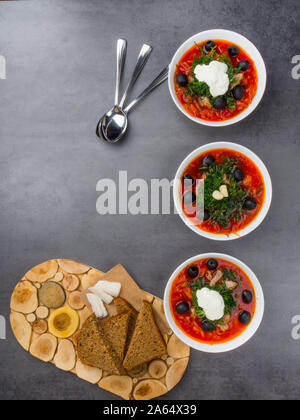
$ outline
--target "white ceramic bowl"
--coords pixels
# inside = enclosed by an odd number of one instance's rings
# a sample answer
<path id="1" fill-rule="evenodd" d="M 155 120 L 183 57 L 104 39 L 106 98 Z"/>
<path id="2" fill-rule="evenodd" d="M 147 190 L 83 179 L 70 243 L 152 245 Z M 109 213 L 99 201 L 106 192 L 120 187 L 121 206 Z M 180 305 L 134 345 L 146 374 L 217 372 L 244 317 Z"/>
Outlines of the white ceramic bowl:
<path id="1" fill-rule="evenodd" d="M 191 120 L 199 124 L 216 127 L 231 125 L 240 121 L 249 115 L 256 108 L 263 97 L 266 85 L 266 69 L 264 61 L 258 49 L 245 37 L 233 31 L 221 29 L 213 29 L 211 30 L 203 31 L 191 37 L 180 46 L 174 55 L 171 62 L 168 80 L 170 94 L 174 102 L 180 111 Z M 190 49 L 195 43 L 199 43 L 211 39 L 221 39 L 229 41 L 243 48 L 250 56 L 256 66 L 258 77 L 258 85 L 257 92 L 252 102 L 244 111 L 233 118 L 228 120 L 215 122 L 211 121 L 207 121 L 194 117 L 187 113 L 178 100 L 174 88 L 174 75 L 177 65 L 184 53 Z"/>
<path id="2" fill-rule="evenodd" d="M 176 269 L 171 276 L 166 286 L 164 296 L 164 309 L 167 320 L 172 330 L 179 339 L 189 346 L 197 350 L 208 353 L 221 353 L 233 350 L 245 344 L 255 333 L 259 327 L 263 318 L 264 310 L 264 296 L 262 288 L 256 276 L 249 267 L 239 260 L 231 256 L 219 253 L 207 253 L 198 255 L 187 260 Z M 242 333 L 242 334 L 230 341 L 223 343 L 211 345 L 200 342 L 191 338 L 184 333 L 176 324 L 171 313 L 169 299 L 171 287 L 174 280 L 180 271 L 187 266 L 197 260 L 209 258 L 223 259 L 233 263 L 242 269 L 249 277 L 253 285 L 256 297 L 256 308 L 255 313 L 250 323 Z"/>
<path id="3" fill-rule="evenodd" d="M 260 158 L 249 149 L 241 145 L 229 142 L 212 142 L 214 143 L 209 143 L 196 149 L 185 158 L 179 167 L 175 176 L 174 182 L 173 197 L 177 212 L 186 225 L 192 230 L 198 234 L 209 239 L 218 240 L 231 240 L 240 238 L 250 233 L 260 225 L 268 213 L 271 204 L 272 196 L 272 185 L 270 176 L 266 167 Z M 265 200 L 260 211 L 254 220 L 242 230 L 228 235 L 222 234 L 216 234 L 207 232 L 195 226 L 187 217 L 183 211 L 180 199 L 179 189 L 180 189 L 181 178 L 187 166 L 194 158 L 203 153 L 217 148 L 235 150 L 245 155 L 253 161 L 259 169 L 263 177 L 265 185 Z"/>

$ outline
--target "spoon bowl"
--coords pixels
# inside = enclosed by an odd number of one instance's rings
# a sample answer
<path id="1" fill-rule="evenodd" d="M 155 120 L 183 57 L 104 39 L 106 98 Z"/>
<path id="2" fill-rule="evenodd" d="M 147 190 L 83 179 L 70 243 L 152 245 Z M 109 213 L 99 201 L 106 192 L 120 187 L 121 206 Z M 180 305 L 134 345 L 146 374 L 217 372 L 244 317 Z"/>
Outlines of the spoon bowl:
<path id="1" fill-rule="evenodd" d="M 117 106 L 114 106 L 111 110 L 106 113 L 100 120 L 97 127 L 97 131 L 101 133 L 104 140 L 110 143 L 114 143 L 120 140 L 126 132 L 128 124 L 128 120 L 126 112 Z"/>
<path id="2" fill-rule="evenodd" d="M 152 82 L 145 90 L 124 109 L 119 106 L 115 106 L 99 120 L 96 131 L 98 136 L 101 134 L 103 139 L 110 143 L 115 143 L 121 139 L 126 133 L 128 126 L 128 112 L 132 109 L 151 92 L 160 85 L 167 79 L 169 70 L 169 66 L 167 66 Z"/>

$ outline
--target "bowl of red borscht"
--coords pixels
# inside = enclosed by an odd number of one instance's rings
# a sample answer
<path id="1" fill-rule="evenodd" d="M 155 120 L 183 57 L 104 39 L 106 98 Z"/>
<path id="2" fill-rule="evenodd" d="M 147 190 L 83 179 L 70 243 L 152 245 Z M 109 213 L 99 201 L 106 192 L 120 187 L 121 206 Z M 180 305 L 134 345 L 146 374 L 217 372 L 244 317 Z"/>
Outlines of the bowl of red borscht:
<path id="1" fill-rule="evenodd" d="M 164 297 L 164 309 L 169 325 L 179 339 L 191 347 L 207 353 L 220 353 L 233 350 L 244 344 L 255 334 L 261 323 L 264 312 L 264 294 L 258 279 L 250 268 L 239 260 L 228 255 L 216 253 L 199 254 L 189 259 L 183 263 L 173 272 L 166 286 Z"/>
<path id="2" fill-rule="evenodd" d="M 180 46 L 172 58 L 169 75 L 169 88 L 172 99 L 181 112 L 196 123 L 216 127 L 234 124 L 249 115 L 259 104 L 263 96 L 266 85 L 266 70 L 263 58 L 253 43 L 243 36 L 230 30 L 216 29 L 199 33 L 191 37 Z"/>
<path id="3" fill-rule="evenodd" d="M 209 239 L 218 240 L 231 240 L 240 238 L 250 233 L 260 225 L 266 216 L 270 207 L 272 198 L 272 188 L 271 179 L 266 167 L 260 158 L 249 149 L 241 145 L 229 142 L 216 142 L 207 144 L 196 149 L 185 158 L 178 169 L 174 180 L 173 197 L 176 210 L 180 217 L 189 228 L 198 234 Z"/>

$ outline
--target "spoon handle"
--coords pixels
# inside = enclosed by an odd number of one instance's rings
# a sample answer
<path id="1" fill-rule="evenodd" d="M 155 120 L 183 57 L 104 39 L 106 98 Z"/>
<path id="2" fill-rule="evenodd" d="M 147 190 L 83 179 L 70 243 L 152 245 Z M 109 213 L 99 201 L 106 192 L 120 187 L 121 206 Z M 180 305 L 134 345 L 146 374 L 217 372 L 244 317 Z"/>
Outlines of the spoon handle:
<path id="1" fill-rule="evenodd" d="M 142 100 L 146 96 L 153 90 L 165 81 L 168 77 L 169 69 L 169 64 L 152 82 L 143 92 L 126 107 L 124 111 L 127 113 Z"/>
<path id="2" fill-rule="evenodd" d="M 146 44 L 145 43 L 142 47 L 138 57 L 138 59 L 135 67 L 130 81 L 128 84 L 121 100 L 119 103 L 119 107 L 122 108 L 125 102 L 126 98 L 128 94 L 131 90 L 141 72 L 145 65 L 152 51 L 152 47 Z"/>
<path id="3" fill-rule="evenodd" d="M 119 101 L 119 97 L 120 83 L 126 57 L 127 47 L 127 41 L 124 39 L 118 39 L 117 44 L 117 59 L 116 80 L 115 94 L 114 105 L 118 105 Z"/>

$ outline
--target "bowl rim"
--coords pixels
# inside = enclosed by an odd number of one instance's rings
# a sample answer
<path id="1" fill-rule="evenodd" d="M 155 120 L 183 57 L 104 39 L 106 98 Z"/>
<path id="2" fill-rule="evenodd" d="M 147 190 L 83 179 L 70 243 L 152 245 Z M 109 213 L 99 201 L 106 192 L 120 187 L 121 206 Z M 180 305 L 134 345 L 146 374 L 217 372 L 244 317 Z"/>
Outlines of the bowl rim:
<path id="1" fill-rule="evenodd" d="M 265 305 L 264 295 L 262 287 L 254 272 L 244 263 L 235 257 L 222 253 L 208 252 L 210 253 L 199 254 L 186 260 L 176 268 L 170 277 L 165 288 L 164 295 L 164 310 L 167 321 L 174 334 L 187 345 L 199 351 L 207 353 L 222 353 L 234 350 L 241 346 L 251 339 L 257 331 L 261 324 L 263 318 Z M 200 259 L 206 259 L 209 258 L 223 259 L 234 263 L 242 269 L 249 277 L 253 285 L 256 297 L 256 306 L 255 313 L 250 324 L 248 326 L 239 336 L 227 342 L 218 344 L 206 344 L 193 339 L 186 335 L 176 324 L 172 315 L 169 303 L 170 290 L 173 282 L 178 273 L 184 268 L 193 262 Z"/>
<path id="2" fill-rule="evenodd" d="M 178 168 L 174 179 L 173 188 L 173 198 L 176 211 L 185 224 L 192 230 L 199 235 L 209 239 L 220 241 L 233 240 L 243 237 L 255 230 L 263 221 L 267 215 L 271 205 L 272 199 L 272 184 L 270 175 L 264 163 L 256 154 L 246 147 L 237 143 L 222 141 L 207 143 L 195 149 L 183 160 Z M 207 232 L 195 226 L 187 217 L 183 212 L 179 196 L 179 186 L 183 172 L 192 159 L 204 152 L 220 148 L 235 150 L 245 155 L 256 164 L 262 175 L 265 185 L 265 196 L 263 205 L 260 211 L 254 220 L 243 229 L 235 233 L 230 233 L 229 235 L 223 234 L 218 234 Z"/>
<path id="3" fill-rule="evenodd" d="M 168 77 L 168 85 L 170 94 L 176 106 L 186 117 L 195 122 L 206 126 L 217 127 L 221 127 L 234 124 L 242 120 L 248 116 L 257 108 L 263 97 L 266 89 L 267 75 L 265 63 L 262 56 L 257 48 L 250 40 L 240 33 L 225 29 L 210 29 L 208 30 L 202 31 L 190 37 L 179 46 L 172 58 L 170 65 L 170 69 Z M 174 88 L 174 73 L 178 62 L 182 56 L 195 42 L 201 42 L 206 39 L 225 39 L 239 45 L 249 53 L 256 66 L 258 77 L 258 88 L 251 104 L 246 109 L 236 116 L 228 120 L 220 121 L 207 121 L 190 115 L 182 106 L 178 100 Z M 248 49 L 252 50 L 252 55 L 248 51 Z M 198 41 L 196 39 L 196 38 L 204 38 Z M 237 38 L 234 40 L 229 38 Z M 246 43 L 247 47 L 243 47 Z"/>

